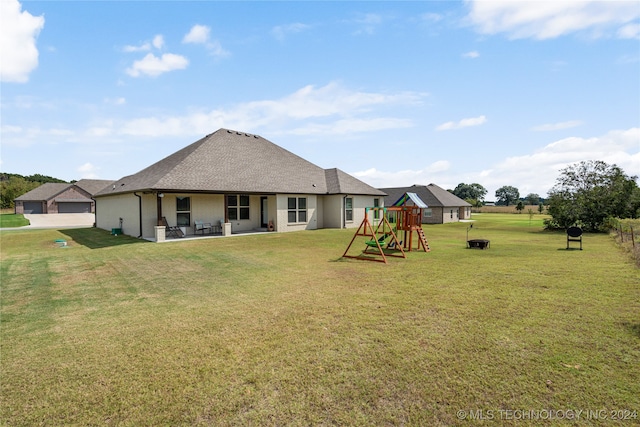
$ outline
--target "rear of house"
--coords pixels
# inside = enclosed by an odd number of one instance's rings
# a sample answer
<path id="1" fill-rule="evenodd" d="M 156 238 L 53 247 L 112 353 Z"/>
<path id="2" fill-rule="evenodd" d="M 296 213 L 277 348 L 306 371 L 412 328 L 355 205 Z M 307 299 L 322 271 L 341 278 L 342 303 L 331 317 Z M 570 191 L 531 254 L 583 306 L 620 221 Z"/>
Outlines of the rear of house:
<path id="1" fill-rule="evenodd" d="M 158 233 L 164 233 L 164 221 L 170 227 L 178 227 L 185 236 L 198 232 L 197 224 L 204 223 L 223 234 L 258 230 L 282 232 L 358 226 L 365 207 L 384 203 L 384 193 L 337 169 L 323 169 L 257 135 L 225 129 L 220 129 L 137 173 L 123 178 L 96 194 L 96 225 L 104 229 L 121 228 L 125 234 L 152 240 L 161 240 Z"/>

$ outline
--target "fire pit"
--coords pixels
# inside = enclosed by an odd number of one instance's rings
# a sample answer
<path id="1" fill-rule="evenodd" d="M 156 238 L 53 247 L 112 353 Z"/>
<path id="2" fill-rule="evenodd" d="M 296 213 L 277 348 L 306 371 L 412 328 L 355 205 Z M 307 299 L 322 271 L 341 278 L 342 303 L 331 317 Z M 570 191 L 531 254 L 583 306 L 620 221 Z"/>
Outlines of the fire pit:
<path id="1" fill-rule="evenodd" d="M 470 248 L 475 248 L 482 249 L 489 248 L 490 244 L 490 241 L 485 239 L 473 239 L 467 241 L 469 249 Z"/>

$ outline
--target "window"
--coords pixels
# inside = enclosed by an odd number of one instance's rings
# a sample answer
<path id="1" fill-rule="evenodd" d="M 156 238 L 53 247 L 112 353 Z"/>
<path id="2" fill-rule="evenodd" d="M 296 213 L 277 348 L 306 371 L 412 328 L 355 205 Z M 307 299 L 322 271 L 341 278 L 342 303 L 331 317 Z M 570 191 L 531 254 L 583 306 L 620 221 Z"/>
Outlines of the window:
<path id="1" fill-rule="evenodd" d="M 295 198 L 297 197 L 288 197 L 288 223 L 307 223 L 307 199 L 303 197 Z"/>
<path id="2" fill-rule="evenodd" d="M 423 212 L 423 217 L 428 218 L 432 217 L 432 209 L 428 208 L 430 209 L 424 209 Z"/>
<path id="3" fill-rule="evenodd" d="M 231 220 L 250 220 L 250 200 L 249 195 L 227 195 L 228 207 L 228 218 L 231 222 Z"/>
<path id="4" fill-rule="evenodd" d="M 353 221 L 353 198 L 351 198 L 347 197 L 346 199 L 345 197 L 345 220 L 348 221 Z"/>
<path id="5" fill-rule="evenodd" d="M 450 210 L 450 218 L 453 219 L 453 210 Z"/>
<path id="6" fill-rule="evenodd" d="M 378 209 L 374 210 L 374 219 L 378 219 L 380 218 L 379 211 L 380 210 L 376 210 Z M 381 205 L 379 205 L 379 200 L 378 198 L 374 198 L 374 208 L 377 208 Z"/>
<path id="7" fill-rule="evenodd" d="M 190 218 L 190 197 L 176 197 L 177 225 L 181 227 L 189 227 L 191 223 Z"/>

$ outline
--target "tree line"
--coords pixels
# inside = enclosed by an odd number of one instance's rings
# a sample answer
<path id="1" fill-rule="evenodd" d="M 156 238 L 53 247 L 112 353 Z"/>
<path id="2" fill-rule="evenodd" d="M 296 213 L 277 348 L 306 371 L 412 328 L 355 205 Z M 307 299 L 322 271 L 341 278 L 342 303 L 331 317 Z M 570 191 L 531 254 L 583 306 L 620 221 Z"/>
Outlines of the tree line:
<path id="1" fill-rule="evenodd" d="M 501 186 L 495 193 L 498 205 L 515 205 L 518 210 L 524 209 L 524 202 L 530 205 L 538 205 L 542 213 L 542 203 L 547 206 L 547 211 L 551 218 L 545 220 L 545 227 L 549 229 L 565 229 L 571 226 L 578 226 L 587 231 L 607 231 L 615 219 L 640 218 L 640 189 L 637 176 L 627 176 L 619 166 L 596 160 L 588 160 L 571 165 L 561 170 L 554 186 L 549 190 L 547 199 L 542 199 L 539 195 L 532 193 L 521 199 L 518 189 L 512 186 Z M 461 183 L 454 189 L 448 191 L 475 206 L 483 206 L 487 191 L 482 185 Z"/>
<path id="2" fill-rule="evenodd" d="M 37 174 L 23 176 L 18 174 L 2 173 L 0 171 L 0 209 L 10 209 L 14 208 L 14 199 L 32 190 L 45 183 L 67 183 L 66 181 L 48 176 Z"/>

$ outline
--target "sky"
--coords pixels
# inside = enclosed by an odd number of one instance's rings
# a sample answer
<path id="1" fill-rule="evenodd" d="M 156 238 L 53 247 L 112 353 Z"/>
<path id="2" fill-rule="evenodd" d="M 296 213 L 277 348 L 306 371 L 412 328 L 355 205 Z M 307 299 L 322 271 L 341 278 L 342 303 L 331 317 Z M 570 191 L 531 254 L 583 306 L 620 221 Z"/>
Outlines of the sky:
<path id="1" fill-rule="evenodd" d="M 640 175 L 640 1 L 484 1 L 234 1 L 0 1 L 0 171 L 25 175 L 42 174 L 70 181 L 86 178 L 114 180 L 135 173 L 220 128 L 257 134 L 323 168 L 338 168 L 377 188 L 435 184 L 451 190 L 461 183 L 479 183 L 488 190 L 485 200 L 495 200 L 495 191 L 502 186 L 515 186 L 522 197 L 532 193 L 545 197 L 565 166 L 585 160 L 600 160 L 620 166 L 628 176 Z"/>

